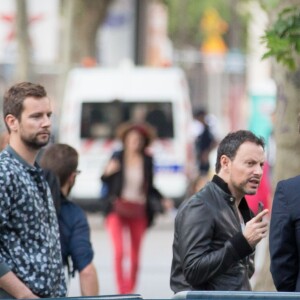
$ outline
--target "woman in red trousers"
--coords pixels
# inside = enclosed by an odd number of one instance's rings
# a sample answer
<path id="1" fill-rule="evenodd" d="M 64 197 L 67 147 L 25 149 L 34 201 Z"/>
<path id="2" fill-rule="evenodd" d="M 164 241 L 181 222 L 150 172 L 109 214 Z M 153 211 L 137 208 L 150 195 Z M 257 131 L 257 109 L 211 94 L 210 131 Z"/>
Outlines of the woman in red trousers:
<path id="1" fill-rule="evenodd" d="M 154 137 L 154 130 L 149 125 L 136 123 L 124 123 L 118 128 L 117 133 L 118 138 L 122 141 L 123 146 L 123 150 L 114 153 L 109 161 L 101 178 L 104 185 L 108 188 L 109 194 L 106 198 L 106 206 L 104 210 L 106 215 L 106 226 L 111 237 L 114 248 L 115 268 L 118 290 L 119 294 L 126 294 L 133 293 L 136 285 L 139 266 L 139 259 L 141 244 L 146 230 L 151 224 L 156 213 L 163 211 L 161 203 L 162 197 L 160 193 L 153 187 L 153 168 L 152 157 L 145 151 Z M 129 254 L 130 268 L 126 271 L 124 262 Z"/>

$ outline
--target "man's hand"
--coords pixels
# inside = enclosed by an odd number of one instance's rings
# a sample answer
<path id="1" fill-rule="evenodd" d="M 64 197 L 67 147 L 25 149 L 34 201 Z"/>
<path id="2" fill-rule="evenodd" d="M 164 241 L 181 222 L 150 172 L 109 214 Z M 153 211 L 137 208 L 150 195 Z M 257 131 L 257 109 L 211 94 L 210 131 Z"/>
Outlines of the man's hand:
<path id="1" fill-rule="evenodd" d="M 39 297 L 32 293 L 32 291 L 11 271 L 0 277 L 0 287 L 4 290 L 10 295 L 16 298 L 17 299 L 34 299 L 39 298 Z"/>
<path id="2" fill-rule="evenodd" d="M 243 234 L 250 245 L 250 246 L 254 248 L 261 240 L 263 238 L 267 236 L 268 227 L 269 223 L 268 221 L 263 220 L 263 217 L 268 214 L 268 209 L 265 209 L 249 221 L 246 224 Z"/>

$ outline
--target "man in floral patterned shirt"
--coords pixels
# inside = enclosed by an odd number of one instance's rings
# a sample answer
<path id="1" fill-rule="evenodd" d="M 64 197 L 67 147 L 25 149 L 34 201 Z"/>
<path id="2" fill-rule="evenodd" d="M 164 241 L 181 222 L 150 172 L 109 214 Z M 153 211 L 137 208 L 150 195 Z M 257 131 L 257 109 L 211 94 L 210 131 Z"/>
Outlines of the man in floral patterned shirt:
<path id="1" fill-rule="evenodd" d="M 13 86 L 5 93 L 3 107 L 4 120 L 9 133 L 9 145 L 0 153 L 0 294 L 0 298 L 20 298 L 63 297 L 66 293 L 66 286 L 61 257 L 58 226 L 54 207 L 49 188 L 44 179 L 42 171 L 35 161 L 39 150 L 49 142 L 51 123 L 50 118 L 52 113 L 50 101 L 43 87 L 32 83 L 24 82 Z"/>

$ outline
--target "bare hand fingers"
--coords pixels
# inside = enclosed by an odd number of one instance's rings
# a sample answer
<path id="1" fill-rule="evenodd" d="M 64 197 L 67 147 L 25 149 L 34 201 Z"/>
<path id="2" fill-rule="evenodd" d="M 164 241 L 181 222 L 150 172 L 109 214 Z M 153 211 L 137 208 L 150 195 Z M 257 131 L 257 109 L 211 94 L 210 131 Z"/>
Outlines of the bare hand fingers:
<path id="1" fill-rule="evenodd" d="M 264 209 L 264 210 L 256 215 L 252 220 L 255 222 L 260 222 L 264 216 L 268 214 L 269 210 L 268 209 Z"/>

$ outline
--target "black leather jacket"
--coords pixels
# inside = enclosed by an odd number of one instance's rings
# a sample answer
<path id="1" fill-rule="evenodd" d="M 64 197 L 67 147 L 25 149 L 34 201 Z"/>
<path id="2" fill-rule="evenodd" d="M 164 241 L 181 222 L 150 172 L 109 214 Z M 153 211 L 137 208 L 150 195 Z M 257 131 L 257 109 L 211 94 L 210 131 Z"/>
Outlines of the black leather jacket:
<path id="1" fill-rule="evenodd" d="M 243 236 L 237 210 L 235 206 L 235 198 L 231 195 L 227 185 L 221 178 L 215 175 L 212 181 L 207 184 L 204 188 L 182 204 L 176 216 L 173 249 L 173 257 L 170 282 L 172 290 L 176 293 L 181 291 L 202 290 L 251 290 L 249 279 L 254 274 L 254 251 Z M 250 220 L 253 215 L 248 206 L 244 197 L 240 203 L 239 208 L 245 223 Z"/>

